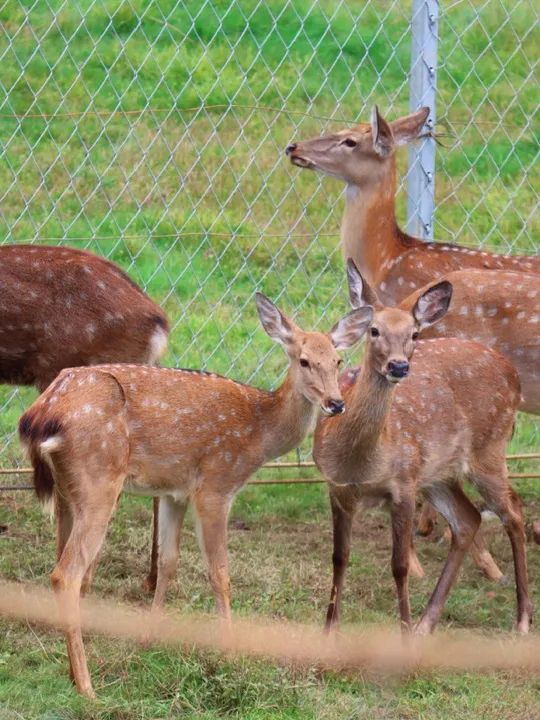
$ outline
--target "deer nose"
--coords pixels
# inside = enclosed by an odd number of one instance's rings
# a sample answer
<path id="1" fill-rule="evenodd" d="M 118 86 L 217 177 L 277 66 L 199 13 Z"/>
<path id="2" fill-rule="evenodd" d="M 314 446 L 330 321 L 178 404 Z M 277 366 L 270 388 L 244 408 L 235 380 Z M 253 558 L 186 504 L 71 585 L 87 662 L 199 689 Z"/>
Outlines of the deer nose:
<path id="1" fill-rule="evenodd" d="M 388 372 L 392 377 L 397 378 L 403 378 L 407 376 L 409 372 L 409 363 L 406 361 L 396 360 L 392 360 L 388 362 L 387 367 Z"/>
<path id="2" fill-rule="evenodd" d="M 345 404 L 343 400 L 335 400 L 333 399 L 328 402 L 328 409 L 332 415 L 339 415 L 343 413 L 345 409 Z"/>
<path id="3" fill-rule="evenodd" d="M 287 146 L 285 151 L 286 153 L 286 155 L 288 155 L 294 151 L 297 147 L 297 145 L 296 143 L 292 143 Z"/>

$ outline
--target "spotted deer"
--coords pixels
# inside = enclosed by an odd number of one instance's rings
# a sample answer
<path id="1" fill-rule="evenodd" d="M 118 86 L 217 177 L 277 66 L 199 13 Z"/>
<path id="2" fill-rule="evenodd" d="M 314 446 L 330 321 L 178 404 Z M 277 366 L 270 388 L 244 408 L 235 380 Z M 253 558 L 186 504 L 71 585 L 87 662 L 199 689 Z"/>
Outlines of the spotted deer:
<path id="1" fill-rule="evenodd" d="M 28 385 L 43 391 L 63 368 L 113 362 L 156 363 L 165 351 L 168 338 L 168 324 L 165 314 L 125 273 L 112 263 L 92 253 L 68 247 L 55 247 L 27 245 L 0 245 L 0 265 L 2 272 L 0 287 L 0 383 Z"/>
<path id="2" fill-rule="evenodd" d="M 474 483 L 490 509 L 499 515 L 511 541 L 517 589 L 517 628 L 526 634 L 532 618 L 532 605 L 529 597 L 524 532 L 521 505 L 508 480 L 505 453 L 520 400 L 519 375 L 505 357 L 482 345 L 454 338 L 419 340 L 418 335 L 443 317 L 451 299 L 452 286 L 445 280 L 429 287 L 417 300 L 410 311 L 382 306 L 377 302 L 364 306 L 364 331 L 369 335 L 358 379 L 343 395 L 348 408 L 344 417 L 319 421 L 315 431 L 314 458 L 329 485 L 334 530 L 333 583 L 326 624 L 329 630 L 339 621 L 344 576 L 349 557 L 353 517 L 360 503 L 385 501 L 390 511 L 392 526 L 392 570 L 397 590 L 400 617 L 403 628 L 412 629 L 408 587 L 411 537 L 416 493 L 421 492 L 447 520 L 453 533 L 447 562 L 415 631 L 429 634 L 437 623 L 464 556 L 480 526 L 480 514 L 461 489 L 464 478 Z M 348 278 L 352 297 L 377 297 L 363 279 L 352 261 L 348 262 Z"/>
<path id="3" fill-rule="evenodd" d="M 341 230 L 341 245 L 344 256 L 353 259 L 366 281 L 374 288 L 381 301 L 389 305 L 397 305 L 432 281 L 446 277 L 448 273 L 461 270 L 507 271 L 529 274 L 529 278 L 515 285 L 528 285 L 527 293 L 517 291 L 516 302 L 528 305 L 537 297 L 540 269 L 540 256 L 507 256 L 445 243 L 424 242 L 407 234 L 398 226 L 395 214 L 396 172 L 395 152 L 397 147 L 413 141 L 421 135 L 430 110 L 425 107 L 412 114 L 390 122 L 386 121 L 375 106 L 369 124 L 364 123 L 315 139 L 293 143 L 285 149 L 291 163 L 298 167 L 318 171 L 346 182 L 346 198 Z M 514 301 L 514 292 L 510 289 L 510 297 L 500 299 L 504 310 L 495 317 L 478 315 L 478 309 L 486 305 L 484 288 L 495 285 L 497 279 L 477 276 L 479 287 L 465 286 L 462 276 L 454 277 L 456 292 L 464 296 L 472 312 L 457 317 L 450 322 L 459 338 L 478 339 L 500 350 L 513 362 L 518 361 L 524 396 L 521 410 L 538 413 L 538 370 L 534 368 L 534 356 L 538 357 L 538 344 L 531 341 L 538 314 L 522 308 L 520 312 L 527 312 L 526 326 L 530 329 L 528 347 L 529 357 L 525 357 L 520 341 L 525 333 L 513 334 L 518 325 L 509 323 L 507 310 Z M 486 549 L 482 553 L 483 561 L 475 552 L 475 561 L 488 577 L 496 580 L 503 576 Z M 420 533 L 427 533 L 433 521 L 432 509 L 424 505 L 419 525 Z M 496 312 L 492 292 L 488 313 Z M 499 280 L 506 293 L 506 277 Z M 453 331 L 449 328 L 443 332 L 448 336 Z M 438 335 L 438 325 L 431 330 Z"/>
<path id="4" fill-rule="evenodd" d="M 27 446 L 34 470 L 34 485 L 40 499 L 54 496 L 57 521 L 57 564 L 51 577 L 66 624 L 66 635 L 71 672 L 80 693 L 93 695 L 84 652 L 78 610 L 80 591 L 89 587 L 98 553 L 119 494 L 124 490 L 160 497 L 158 573 L 153 609 L 160 609 L 177 563 L 181 528 L 188 501 L 193 503 L 201 544 L 219 614 L 228 622 L 230 618 L 229 580 L 226 533 L 228 513 L 236 493 L 263 463 L 298 446 L 314 423 L 319 407 L 327 415 L 338 415 L 345 410 L 337 382 L 340 360 L 336 349 L 350 347 L 359 337 L 365 309 L 354 310 L 340 320 L 329 333 L 304 332 L 263 295 L 257 294 L 257 307 L 262 325 L 270 337 L 284 347 L 290 363 L 285 380 L 275 392 L 263 391 L 211 373 L 125 365 L 109 365 L 63 371 L 20 420 L 20 439 Z"/>
<path id="5" fill-rule="evenodd" d="M 292 143 L 285 150 L 292 164 L 298 167 L 321 172 L 346 182 L 346 202 L 341 228 L 341 246 L 344 257 L 353 259 L 363 276 L 384 303 L 395 306 L 413 291 L 453 271 L 461 269 L 487 269 L 540 274 L 540 256 L 507 256 L 446 243 L 426 242 L 407 234 L 398 226 L 395 214 L 396 174 L 395 149 L 420 137 L 429 113 L 429 108 L 425 107 L 410 115 L 388 123 L 374 107 L 370 124 L 361 124 L 315 139 Z"/>

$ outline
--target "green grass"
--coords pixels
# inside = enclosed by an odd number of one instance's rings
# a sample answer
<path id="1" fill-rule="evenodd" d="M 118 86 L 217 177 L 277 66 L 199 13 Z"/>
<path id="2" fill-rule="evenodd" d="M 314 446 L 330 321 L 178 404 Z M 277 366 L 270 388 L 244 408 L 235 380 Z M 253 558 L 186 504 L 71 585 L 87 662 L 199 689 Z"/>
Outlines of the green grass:
<path id="1" fill-rule="evenodd" d="M 362 672 L 346 677 L 309 667 L 282 666 L 251 659 L 228 660 L 217 653 L 139 648 L 131 644 L 94 637 L 85 640 L 98 700 L 92 703 L 76 696 L 67 677 L 64 643 L 58 634 L 25 624 L 0 623 L 0 717 L 112 719 L 189 717 L 194 718 L 292 718 L 311 719 L 376 718 L 394 720 L 434 717 L 469 720 L 496 717 L 506 720 L 537 718 L 540 705 L 539 679 L 524 673 L 495 673 L 415 674 L 391 680 Z M 234 613 L 321 623 L 328 598 L 330 578 L 331 532 L 324 486 L 248 488 L 238 497 L 232 511 L 230 537 L 231 575 Z M 344 623 L 394 624 L 396 620 L 395 596 L 389 564 L 390 540 L 388 516 L 381 510 L 359 515 L 355 527 L 355 542 L 344 596 Z M 150 599 L 140 590 L 149 555 L 151 508 L 147 499 L 125 496 L 112 522 L 93 588 L 95 595 L 146 606 Z M 0 536 L 0 577 L 46 584 L 54 561 L 54 531 L 49 519 L 41 514 L 32 495 L 9 494 L 0 513 L 0 523 L 9 524 L 9 531 Z M 515 606 L 513 582 L 496 586 L 481 577 L 468 558 L 447 604 L 441 626 L 479 630 L 504 638 L 513 623 Z M 169 594 L 168 607 L 178 612 L 212 612 L 213 601 L 196 542 L 192 521 L 188 516 L 177 577 Z M 416 547 L 427 574 L 423 580 L 411 580 L 411 596 L 414 614 L 419 614 L 443 564 L 447 544 L 418 539 Z M 485 523 L 485 531 L 492 550 L 504 573 L 512 575 L 511 550 L 499 522 Z M 539 552 L 529 543 L 529 559 L 533 597 L 538 602 Z M 540 500 L 530 491 L 526 508 L 527 522 L 540 516 Z"/>

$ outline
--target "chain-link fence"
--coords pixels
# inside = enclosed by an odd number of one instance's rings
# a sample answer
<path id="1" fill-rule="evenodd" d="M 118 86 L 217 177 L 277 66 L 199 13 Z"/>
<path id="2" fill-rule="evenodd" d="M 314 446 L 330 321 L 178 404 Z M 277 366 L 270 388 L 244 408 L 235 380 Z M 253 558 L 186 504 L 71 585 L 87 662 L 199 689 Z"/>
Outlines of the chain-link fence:
<path id="1" fill-rule="evenodd" d="M 347 307 L 342 260 L 338 248 L 342 185 L 296 170 L 285 159 L 283 149 L 293 139 L 318 135 L 330 127 L 367 118 L 374 102 L 391 118 L 409 111 L 409 69 L 428 60 L 411 57 L 412 2 L 379 0 L 368 3 L 297 0 L 195 0 L 152 2 L 144 0 L 7 0 L 0 9 L 0 143 L 0 241 L 66 244 L 91 249 L 117 262 L 165 308 L 173 325 L 168 363 L 206 368 L 275 387 L 286 360 L 258 328 L 252 294 L 259 287 L 307 326 L 326 327 Z M 534 227 L 538 190 L 532 179 L 537 153 L 539 86 L 534 31 L 538 30 L 539 8 L 526 0 L 460 0 L 439 5 L 428 0 L 420 5 L 437 36 L 434 9 L 438 15 L 438 64 L 426 73 L 437 85 L 437 131 L 441 144 L 437 150 L 435 238 L 512 252 L 535 252 Z M 20 461 L 13 431 L 18 416 L 34 392 L 7 388 L 2 393 L 3 466 Z M 527 420 L 514 448 L 521 449 L 535 440 L 535 423 Z M 398 199 L 398 219 L 405 225 L 405 192 Z M 405 172 L 405 152 L 399 168 Z"/>

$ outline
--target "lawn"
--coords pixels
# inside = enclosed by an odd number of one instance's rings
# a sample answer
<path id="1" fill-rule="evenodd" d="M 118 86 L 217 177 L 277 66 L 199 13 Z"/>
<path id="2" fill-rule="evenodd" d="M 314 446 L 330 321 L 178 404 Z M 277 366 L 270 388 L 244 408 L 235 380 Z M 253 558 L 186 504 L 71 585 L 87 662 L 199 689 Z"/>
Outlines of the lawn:
<path id="1" fill-rule="evenodd" d="M 285 370 L 285 357 L 260 330 L 252 297 L 260 288 L 307 327 L 327 327 L 347 309 L 342 257 L 337 246 L 343 204 L 341 183 L 290 167 L 282 150 L 293 139 L 313 136 L 341 123 L 367 119 L 374 102 L 391 118 L 408 111 L 408 90 L 410 2 L 347 3 L 265 0 L 186 2 L 13 0 L 0 6 L 0 146 L 0 242 L 64 243 L 93 250 L 115 260 L 165 308 L 173 324 L 167 364 L 207 368 L 274 388 Z M 75 697 L 66 678 L 63 641 L 38 629 L 3 623 L 0 658 L 0 718 L 38 718 L 285 717 L 298 718 L 532 718 L 539 715 L 537 679 L 505 674 L 413 677 L 389 684 L 368 676 L 349 679 L 251 661 L 228 662 L 208 652 L 182 655 L 93 639 L 89 651 L 100 700 L 92 705 Z M 538 155 L 538 82 L 532 73 L 538 12 L 528 2 L 490 0 L 450 4 L 441 10 L 439 58 L 436 238 L 512 252 L 538 252 L 538 174 L 532 171 Z M 248 488 L 235 505 L 231 538 L 235 611 L 320 622 L 329 588 L 330 525 L 323 487 Z M 388 559 L 388 520 L 376 511 L 358 523 L 358 553 L 353 560 L 345 605 L 347 622 L 392 622 L 396 613 Z M 139 590 L 148 550 L 149 502 L 125 497 L 112 527 L 94 592 L 137 603 L 149 601 Z M 53 558 L 52 530 L 29 494 L 2 495 L 1 519 L 10 529 L 0 537 L 0 576 L 46 582 Z M 446 609 L 445 624 L 508 631 L 513 617 L 513 587 L 490 587 L 468 563 Z M 179 579 L 170 598 L 178 608 L 210 610 L 211 599 L 191 533 L 187 535 Z M 0 389 L 1 467 L 22 462 L 12 428 L 35 392 Z M 429 578 L 413 583 L 415 609 L 418 613 L 442 561 L 444 547 L 420 542 Z M 510 450 L 529 452 L 539 447 L 538 423 L 521 417 Z M 540 517 L 540 494 L 533 480 L 519 484 L 530 517 Z M 500 531 L 490 524 L 494 552 L 508 570 L 510 549 Z M 532 581 L 538 602 L 538 550 L 530 545 Z M 398 217 L 404 222 L 405 192 L 398 197 Z M 398 167 L 405 173 L 407 152 L 401 150 Z M 517 472 L 533 467 L 522 462 L 512 466 Z M 12 117 L 44 113 L 49 117 Z"/>

